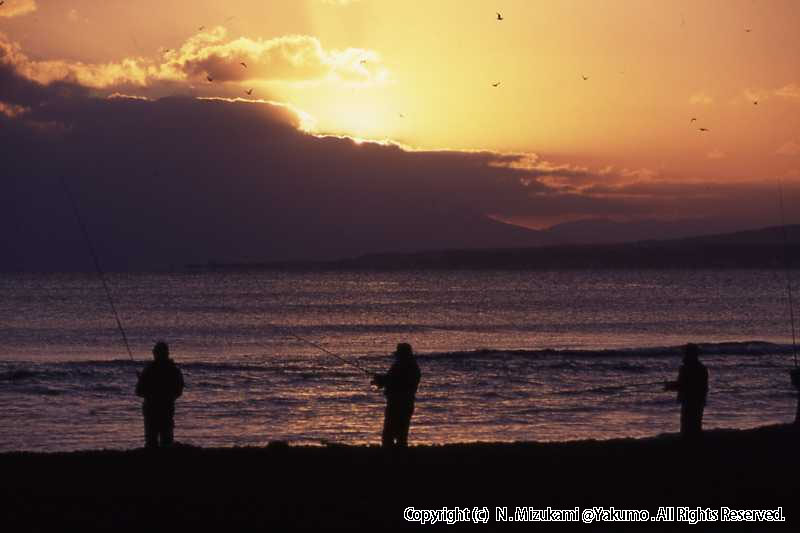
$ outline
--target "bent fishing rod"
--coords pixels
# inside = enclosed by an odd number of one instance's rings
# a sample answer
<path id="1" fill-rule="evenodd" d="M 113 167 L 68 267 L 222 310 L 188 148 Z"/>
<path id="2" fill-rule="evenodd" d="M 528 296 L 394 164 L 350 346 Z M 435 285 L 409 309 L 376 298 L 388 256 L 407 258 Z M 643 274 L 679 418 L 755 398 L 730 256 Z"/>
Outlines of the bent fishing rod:
<path id="1" fill-rule="evenodd" d="M 268 325 L 276 329 L 282 330 L 299 341 L 306 343 L 327 354 L 335 358 L 345 364 L 354 367 L 368 375 L 373 377 L 374 373 L 355 362 L 349 360 L 331 351 L 316 343 L 297 334 L 287 327 L 278 325 L 270 322 Z"/>
<path id="2" fill-rule="evenodd" d="M 601 385 L 594 387 L 579 389 L 570 389 L 562 391 L 558 391 L 554 394 L 573 394 L 597 392 L 607 392 L 627 389 L 630 388 L 647 387 L 657 385 L 664 385 L 670 382 L 669 380 L 663 379 L 661 380 L 644 382 L 630 383 L 618 385 L 606 385 L 608 386 Z"/>
<path id="3" fill-rule="evenodd" d="M 101 268 L 99 260 L 86 227 L 75 200 L 63 175 L 60 180 L 65 193 L 71 204 L 74 214 L 94 263 L 95 268 L 101 280 L 106 295 L 114 316 L 127 352 L 131 360 L 134 361 L 127 337 L 121 321 L 118 314 L 114 301 L 107 283 L 103 269 Z"/>

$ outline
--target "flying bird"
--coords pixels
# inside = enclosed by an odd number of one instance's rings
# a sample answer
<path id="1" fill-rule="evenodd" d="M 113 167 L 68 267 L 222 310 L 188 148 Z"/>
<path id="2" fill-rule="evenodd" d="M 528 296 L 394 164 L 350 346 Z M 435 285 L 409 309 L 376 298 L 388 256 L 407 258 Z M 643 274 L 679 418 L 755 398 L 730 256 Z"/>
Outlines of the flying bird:
<path id="1" fill-rule="evenodd" d="M 758 101 L 756 100 L 754 100 L 753 103 L 754 105 L 758 105 Z"/>
<path id="2" fill-rule="evenodd" d="M 244 67 L 245 68 L 247 68 L 247 66 L 245 62 L 240 62 L 240 65 Z"/>
<path id="3" fill-rule="evenodd" d="M 207 75 L 207 78 L 208 82 L 213 82 L 213 77 L 211 75 Z"/>
<path id="4" fill-rule="evenodd" d="M 748 33 L 752 31 L 752 29 L 748 28 L 746 28 L 745 31 L 746 32 Z"/>
<path id="5" fill-rule="evenodd" d="M 496 82 L 491 84 L 493 87 L 497 87 L 502 83 L 500 82 Z"/>
<path id="6" fill-rule="evenodd" d="M 503 19 L 503 18 L 501 14 L 502 13 L 496 12 L 497 18 L 498 21 L 502 21 Z"/>
<path id="7" fill-rule="evenodd" d="M 692 117 L 690 120 L 690 124 L 698 119 L 695 118 L 697 117 Z"/>
<path id="8" fill-rule="evenodd" d="M 398 113 L 399 117 L 401 118 L 405 118 L 405 115 L 402 113 Z"/>
<path id="9" fill-rule="evenodd" d="M 205 28 L 204 24 L 203 26 L 202 24 L 198 29 L 198 31 L 203 31 Z"/>
<path id="10" fill-rule="evenodd" d="M 582 79 L 585 81 L 586 81 L 590 78 L 588 76 L 582 75 Z"/>
<path id="11" fill-rule="evenodd" d="M 705 132 L 710 131 L 709 129 L 701 127 L 701 128 L 697 129 L 701 132 Z"/>
<path id="12" fill-rule="evenodd" d="M 253 90 L 252 88 L 248 90 L 246 92 L 247 95 L 252 95 Z"/>

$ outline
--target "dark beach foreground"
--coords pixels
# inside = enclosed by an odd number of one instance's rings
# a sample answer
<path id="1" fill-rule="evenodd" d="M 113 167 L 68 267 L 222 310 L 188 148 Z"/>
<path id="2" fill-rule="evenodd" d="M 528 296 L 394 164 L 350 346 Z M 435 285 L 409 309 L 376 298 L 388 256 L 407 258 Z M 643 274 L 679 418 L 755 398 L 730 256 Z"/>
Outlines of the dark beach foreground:
<path id="1" fill-rule="evenodd" d="M 401 451 L 359 446 L 294 447 L 275 442 L 264 448 L 205 449 L 181 446 L 168 450 L 92 451 L 68 453 L 8 453 L 0 455 L 2 523 L 5 531 L 55 530 L 64 531 L 107 530 L 190 530 L 201 527 L 229 531 L 250 530 L 323 529 L 454 528 L 458 525 L 408 523 L 403 516 L 422 518 L 414 510 L 461 509 L 460 518 L 473 521 L 457 524 L 476 531 L 503 528 L 556 530 L 569 528 L 616 531 L 621 529 L 738 531 L 800 528 L 799 434 L 792 426 L 771 426 L 748 430 L 717 430 L 706 432 L 701 442 L 689 445 L 674 434 L 652 438 L 556 443 L 477 443 L 411 447 Z M 553 510 L 579 509 L 579 521 L 589 508 L 593 523 L 515 523 L 498 521 L 497 507 L 506 508 L 512 518 L 519 507 L 528 509 L 517 518 L 554 518 Z M 619 510 L 646 510 L 656 518 L 660 508 L 666 509 L 665 522 L 610 522 L 598 519 L 620 518 Z M 768 509 L 784 522 L 723 521 L 721 508 L 733 509 L 724 518 L 748 518 L 739 510 Z M 474 523 L 476 518 L 489 518 L 486 523 Z M 707 519 L 692 526 L 688 520 Z"/>

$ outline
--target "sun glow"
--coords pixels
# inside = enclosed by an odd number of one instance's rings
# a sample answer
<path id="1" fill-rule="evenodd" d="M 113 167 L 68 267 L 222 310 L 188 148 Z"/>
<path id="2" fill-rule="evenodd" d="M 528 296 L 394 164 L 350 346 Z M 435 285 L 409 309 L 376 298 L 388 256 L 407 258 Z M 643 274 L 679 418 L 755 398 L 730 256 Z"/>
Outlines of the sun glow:
<path id="1" fill-rule="evenodd" d="M 385 138 L 394 128 L 389 119 L 390 115 L 386 105 L 373 101 L 334 101 L 318 117 L 319 121 L 317 130 L 323 132 L 344 134 L 369 139 L 376 139 Z"/>

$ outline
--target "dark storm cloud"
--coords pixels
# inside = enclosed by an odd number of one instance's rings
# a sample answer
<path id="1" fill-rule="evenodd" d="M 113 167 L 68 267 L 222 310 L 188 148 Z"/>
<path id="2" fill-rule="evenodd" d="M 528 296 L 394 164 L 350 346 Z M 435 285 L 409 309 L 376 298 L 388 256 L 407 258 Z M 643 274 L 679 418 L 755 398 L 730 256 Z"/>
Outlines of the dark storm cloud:
<path id="1" fill-rule="evenodd" d="M 83 88 L 64 82 L 42 85 L 19 76 L 8 63 L 0 66 L 0 102 L 16 112 L 0 114 L 0 158 L 4 163 L 4 194 L 0 196 L 0 230 L 5 270 L 91 269 L 91 263 L 60 181 L 63 176 L 71 187 L 106 267 L 116 269 L 142 269 L 214 261 L 257 261 L 300 258 L 332 258 L 371 252 L 440 248 L 525 246 L 539 243 L 537 233 L 491 220 L 568 216 L 648 216 L 674 213 L 681 186 L 643 182 L 608 188 L 619 176 L 545 162 L 529 154 L 456 151 L 411 151 L 398 146 L 356 142 L 347 138 L 314 136 L 301 130 L 301 117 L 288 107 L 267 103 L 174 97 L 155 100 L 90 97 Z M 747 190 L 731 186 L 715 190 L 742 200 Z M 692 207 L 708 210 L 718 199 L 711 194 Z"/>
<path id="2" fill-rule="evenodd" d="M 0 91 L 6 104 L 25 105 L 28 111 L 14 119 L 1 115 L 3 138 L 0 156 L 6 163 L 7 193 L 1 206 L 5 269 L 50 269 L 91 267 L 59 179 L 64 176 L 75 194 L 105 263 L 111 268 L 144 268 L 215 259 L 229 261 L 342 256 L 372 251 L 457 246 L 517 245 L 530 243 L 529 232 L 490 221 L 483 213 L 520 202 L 528 191 L 543 187 L 520 185 L 520 177 L 531 172 L 490 165 L 499 158 L 491 153 L 441 152 L 409 152 L 400 148 L 331 137 L 318 137 L 299 131 L 300 118 L 287 107 L 262 103 L 169 98 L 153 101 L 125 98 L 87 98 L 79 88 L 66 84 L 45 86 L 23 79 L 3 67 L 0 74 L 7 82 Z"/>

